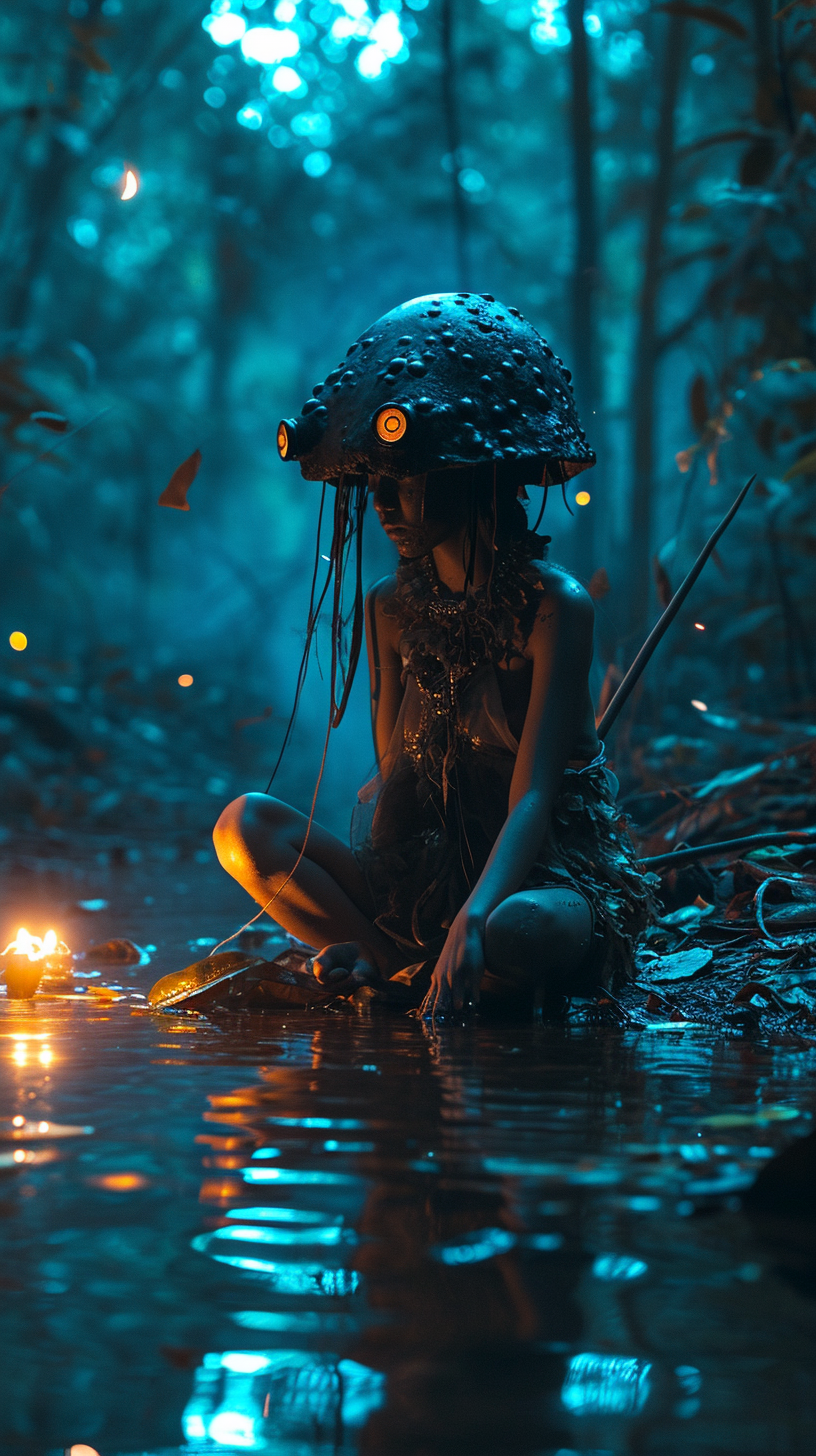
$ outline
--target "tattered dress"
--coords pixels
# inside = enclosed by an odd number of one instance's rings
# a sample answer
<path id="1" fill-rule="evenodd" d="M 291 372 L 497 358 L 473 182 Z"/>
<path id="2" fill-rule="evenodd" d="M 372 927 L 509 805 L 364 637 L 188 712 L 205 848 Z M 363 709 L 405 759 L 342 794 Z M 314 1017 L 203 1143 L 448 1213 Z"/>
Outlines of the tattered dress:
<path id="1" fill-rule="evenodd" d="M 491 583 L 463 595 L 449 593 L 439 582 L 431 556 L 401 562 L 395 592 L 385 611 L 398 622 L 404 697 L 380 773 L 360 791 L 352 825 L 352 847 L 365 875 L 376 908 L 375 923 L 417 961 L 440 953 L 449 927 L 478 880 L 508 814 L 509 791 L 519 744 L 509 726 L 496 675 L 527 640 L 545 589 L 532 555 L 541 556 L 541 540 L 531 534 L 498 555 Z M 614 803 L 618 785 L 599 752 L 595 759 L 569 763 L 536 860 L 520 889 L 554 886 L 575 888 L 587 899 L 594 921 L 589 973 L 594 983 L 612 986 L 631 976 L 636 943 L 652 912 L 651 879 L 640 870 L 622 815 Z"/>

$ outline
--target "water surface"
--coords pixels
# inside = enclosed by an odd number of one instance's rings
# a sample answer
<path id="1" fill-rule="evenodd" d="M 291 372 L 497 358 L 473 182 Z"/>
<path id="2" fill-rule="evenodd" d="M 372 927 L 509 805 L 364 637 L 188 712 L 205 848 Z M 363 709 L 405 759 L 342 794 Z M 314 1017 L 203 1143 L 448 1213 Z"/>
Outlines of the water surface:
<path id="1" fill-rule="evenodd" d="M 104 1455 L 256 1451 L 278 1456 L 381 1452 L 403 1456 L 553 1456 L 557 1453 L 726 1453 L 791 1456 L 811 1451 L 816 1413 L 816 1304 L 784 1274 L 739 1207 L 740 1190 L 776 1150 L 810 1129 L 814 1053 L 720 1041 L 699 1030 L 520 1027 L 453 1029 L 436 1036 L 414 1021 L 297 1013 L 207 1021 L 141 1012 L 132 992 L 183 959 L 178 944 L 148 968 L 122 976 L 123 998 L 0 1002 L 0 1281 L 0 1451 L 38 1456 L 84 1441 Z"/>

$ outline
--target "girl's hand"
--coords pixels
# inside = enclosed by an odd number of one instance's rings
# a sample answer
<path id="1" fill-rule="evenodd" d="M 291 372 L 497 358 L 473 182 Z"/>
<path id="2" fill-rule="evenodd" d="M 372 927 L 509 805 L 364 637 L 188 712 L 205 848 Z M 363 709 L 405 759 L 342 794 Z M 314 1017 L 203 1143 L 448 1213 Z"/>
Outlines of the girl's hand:
<path id="1" fill-rule="evenodd" d="M 380 979 L 380 973 L 373 956 L 365 946 L 355 941 L 328 945 L 322 949 L 313 961 L 313 971 L 316 978 L 322 985 L 341 991 L 350 990 L 361 984 L 369 983 Z"/>
<path id="2" fill-rule="evenodd" d="M 434 1018 L 451 1014 L 471 1011 L 478 1005 L 481 980 L 485 969 L 484 948 L 484 920 L 460 911 L 449 929 L 445 944 L 433 972 L 431 986 L 422 1007 L 422 1014 Z"/>

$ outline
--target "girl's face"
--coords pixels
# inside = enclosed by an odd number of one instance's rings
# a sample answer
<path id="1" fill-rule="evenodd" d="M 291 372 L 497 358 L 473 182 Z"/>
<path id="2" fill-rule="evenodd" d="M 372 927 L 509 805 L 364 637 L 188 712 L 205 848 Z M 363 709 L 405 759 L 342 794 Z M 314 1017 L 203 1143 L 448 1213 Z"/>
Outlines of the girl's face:
<path id="1" fill-rule="evenodd" d="M 466 521 L 466 482 L 460 478 L 460 472 L 453 470 L 400 479 L 384 476 L 369 476 L 369 483 L 375 510 L 385 533 L 394 542 L 401 557 L 412 558 L 430 553 L 433 549 L 461 531 Z"/>

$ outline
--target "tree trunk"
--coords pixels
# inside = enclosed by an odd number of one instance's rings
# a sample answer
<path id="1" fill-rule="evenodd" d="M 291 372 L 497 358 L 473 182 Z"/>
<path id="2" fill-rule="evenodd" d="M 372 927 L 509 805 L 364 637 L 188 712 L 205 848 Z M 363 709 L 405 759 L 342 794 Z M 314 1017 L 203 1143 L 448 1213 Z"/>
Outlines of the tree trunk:
<path id="1" fill-rule="evenodd" d="M 575 221 L 575 239 L 571 294 L 572 367 L 578 409 L 591 444 L 602 455 L 598 406 L 598 379 L 595 308 L 598 275 L 598 242 L 592 118 L 589 45 L 584 23 L 584 0 L 567 0 L 567 15 L 570 32 L 571 96 L 570 121 Z M 591 504 L 579 512 L 578 566 L 582 575 L 589 577 L 595 566 L 598 514 L 602 501 L 603 459 L 592 475 Z"/>
<path id="2" fill-rule="evenodd" d="M 630 552 L 627 585 L 629 596 L 628 627 L 631 634 L 642 635 L 648 618 L 650 599 L 650 567 L 655 490 L 656 379 L 659 350 L 657 331 L 663 237 L 670 199 L 674 168 L 675 119 L 683 58 L 684 18 L 671 14 L 666 28 L 660 106 L 656 140 L 656 168 L 649 202 L 635 356 L 632 377 L 631 413 L 633 436 L 633 474 L 629 533 Z"/>
<path id="3" fill-rule="evenodd" d="M 469 287 L 469 248 L 467 207 L 464 193 L 459 180 L 461 165 L 461 136 L 454 35 L 454 0 L 443 0 L 441 8 L 441 36 L 443 65 L 442 80 L 442 95 L 448 152 L 451 164 L 451 199 L 453 216 L 455 263 L 458 289 L 465 290 Z"/>

